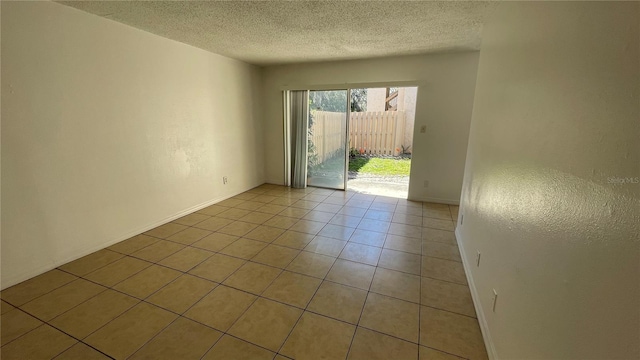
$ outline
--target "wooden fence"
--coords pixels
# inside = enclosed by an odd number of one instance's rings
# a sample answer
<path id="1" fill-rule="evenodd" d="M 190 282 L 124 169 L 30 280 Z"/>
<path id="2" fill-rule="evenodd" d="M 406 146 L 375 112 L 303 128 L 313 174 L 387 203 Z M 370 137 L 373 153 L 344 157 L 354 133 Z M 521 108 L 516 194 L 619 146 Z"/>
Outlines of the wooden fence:
<path id="1" fill-rule="evenodd" d="M 313 111 L 313 123 L 311 127 L 311 134 L 309 139 L 314 143 L 318 163 L 322 163 L 327 160 L 336 155 L 336 152 L 344 148 L 344 130 L 346 118 L 346 113 L 331 112 Z"/>
<path id="2" fill-rule="evenodd" d="M 405 115 L 404 111 L 384 111 L 380 112 L 351 112 L 349 122 L 349 141 L 347 145 L 349 149 L 354 149 L 360 153 L 371 155 L 377 155 L 398 156 L 402 151 L 401 147 L 404 135 Z M 313 143 L 320 163 L 330 158 L 344 147 L 344 130 L 346 113 L 315 111 L 313 115 L 313 121 L 310 139 Z"/>
<path id="3" fill-rule="evenodd" d="M 350 114 L 349 129 L 349 139 L 350 143 L 349 147 L 371 155 L 381 155 L 396 156 L 400 154 L 402 150 L 401 147 L 404 135 L 405 115 L 405 111 L 386 111 L 382 112 L 354 112 Z"/>

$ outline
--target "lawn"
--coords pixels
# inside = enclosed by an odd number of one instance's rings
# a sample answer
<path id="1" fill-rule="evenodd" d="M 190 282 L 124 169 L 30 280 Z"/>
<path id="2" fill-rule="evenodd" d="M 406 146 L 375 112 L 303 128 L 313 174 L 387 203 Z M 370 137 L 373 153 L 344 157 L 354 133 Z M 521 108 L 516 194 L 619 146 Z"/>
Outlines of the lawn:
<path id="1" fill-rule="evenodd" d="M 409 176 L 410 171 L 411 159 L 407 158 L 398 158 L 357 157 L 353 158 L 350 158 L 349 165 L 349 171 L 357 172 L 361 174 L 388 175 Z"/>

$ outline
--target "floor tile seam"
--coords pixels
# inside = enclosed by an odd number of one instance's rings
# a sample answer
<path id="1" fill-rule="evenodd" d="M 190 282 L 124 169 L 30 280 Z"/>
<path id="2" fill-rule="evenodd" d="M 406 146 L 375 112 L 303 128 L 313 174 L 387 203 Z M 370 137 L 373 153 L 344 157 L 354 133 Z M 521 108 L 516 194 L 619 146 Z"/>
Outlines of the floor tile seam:
<path id="1" fill-rule="evenodd" d="M 409 344 L 417 345 L 418 349 L 418 357 L 419 355 L 420 347 L 424 347 L 451 355 L 457 357 L 461 359 L 469 360 L 468 358 L 448 352 L 445 350 L 438 349 L 430 346 L 425 345 L 420 343 L 420 338 L 417 343 L 412 341 L 407 340 L 381 331 L 364 326 L 360 325 L 358 325 L 358 327 L 386 336 L 388 336 L 401 341 L 411 343 Z"/>
<path id="2" fill-rule="evenodd" d="M 65 273 L 75 277 L 74 279 L 57 287 L 50 290 L 31 299 L 27 301 L 20 305 L 17 305 L 4 298 L 1 300 L 12 306 L 16 308 L 18 308 L 25 305 L 30 302 L 50 293 L 65 286 L 74 281 L 78 279 L 81 279 L 83 277 L 78 276 L 67 271 L 59 268 L 55 268 L 51 270 L 58 270 Z M 2 290 L 5 291 L 10 288 L 6 288 L 8 289 Z"/>
<path id="3" fill-rule="evenodd" d="M 157 307 L 175 314 L 181 316 L 192 307 L 191 306 L 181 313 L 179 313 L 152 302 L 148 300 L 163 289 L 177 281 L 182 275 L 174 279 L 143 299 L 138 298 L 115 289 L 111 289 L 126 295 L 131 296 L 139 300 L 153 306 Z M 212 292 L 216 288 L 221 284 L 205 278 L 198 277 L 198 278 L 211 282 L 215 284 L 215 286 L 199 299 L 192 305 L 194 305 Z M 196 277 L 196 276 L 189 274 L 190 275 Z"/>
<path id="4" fill-rule="evenodd" d="M 25 336 L 35 330 L 45 325 L 49 325 L 45 322 L 44 322 L 36 317 L 36 319 L 40 321 L 41 323 L 36 326 L 13 339 L 2 345 L 0 348 L 1 349 L 10 344 Z M 32 315 L 23 311 L 21 311 L 28 315 L 32 317 L 34 317 Z M 1 355 L 1 350 L 0 353 Z"/>
<path id="5" fill-rule="evenodd" d="M 368 285 L 370 286 L 366 288 L 368 289 L 361 288 L 351 285 L 341 283 L 334 280 L 326 279 L 327 278 L 323 279 L 323 283 L 325 281 L 335 284 L 347 287 L 358 290 L 369 292 L 369 289 L 371 284 Z"/>
<path id="6" fill-rule="evenodd" d="M 355 337 L 357 333 L 358 327 L 360 327 L 360 321 L 361 323 L 363 313 L 366 306 L 367 301 L 369 298 L 369 294 L 372 293 L 368 290 L 366 295 L 365 300 L 361 309 L 360 312 L 354 333 L 350 343 L 346 358 L 348 358 L 349 355 L 351 351 Z M 374 275 L 375 277 L 375 273 L 374 271 Z M 373 277 L 372 280 L 373 282 Z"/>
<path id="7" fill-rule="evenodd" d="M 446 309 L 431 305 L 428 305 L 420 303 L 420 307 L 426 307 L 437 310 L 442 311 L 453 314 L 462 316 L 478 321 L 477 317 L 472 316 L 454 311 Z"/>
<path id="8" fill-rule="evenodd" d="M 250 259 L 248 260 L 247 261 L 262 265 L 269 266 L 271 267 L 280 269 L 284 271 L 284 270 L 295 273 L 294 271 L 286 270 L 289 265 L 298 257 L 303 250 L 295 249 L 300 252 L 294 257 L 283 267 L 282 268 L 268 264 L 260 263 L 256 261 L 253 261 L 254 258 L 258 256 L 261 252 L 262 250 Z M 273 245 L 276 246 L 280 246 L 284 247 L 286 246 L 278 245 Z M 292 248 L 288 248 L 287 246 L 287 249 L 294 249 Z"/>
<path id="9" fill-rule="evenodd" d="M 373 265 L 370 263 L 363 262 L 356 260 L 344 258 L 339 256 L 338 259 L 344 260 L 347 261 L 355 262 L 356 263 L 371 266 L 375 267 L 379 266 L 377 265 L 379 261 L 379 257 L 378 255 L 378 260 L 376 261 L 376 265 Z M 365 244 L 360 244 L 363 245 Z M 342 253 L 341 254 L 342 256 Z"/>
<path id="10" fill-rule="evenodd" d="M 415 345 L 420 346 L 420 339 L 418 336 L 418 340 L 417 342 L 405 339 L 395 335 L 384 332 L 380 330 L 378 330 L 362 325 L 359 324 L 358 327 L 361 327 L 365 329 L 379 333 L 402 341 L 410 343 Z M 418 329 L 419 327 L 419 322 L 418 324 Z"/>
<path id="11" fill-rule="evenodd" d="M 124 240 L 105 248 L 104 249 L 112 251 L 125 256 L 131 256 L 131 254 L 149 247 L 155 244 L 159 241 L 165 239 L 163 239 L 148 235 L 143 234 L 145 233 L 141 233 L 139 234 Z M 156 241 L 150 244 L 146 245 L 141 248 L 137 249 L 134 251 L 130 253 L 125 253 L 115 250 L 109 249 L 110 247 L 131 239 L 136 236 L 140 236 L 138 235 L 143 235 L 151 237 L 155 239 L 156 239 Z M 86 255 L 87 256 L 91 254 Z M 109 263 L 110 264 L 113 262 Z"/>
<path id="12" fill-rule="evenodd" d="M 463 360 L 470 360 L 469 358 L 459 355 L 452 353 L 447 350 L 444 350 L 436 348 L 422 344 L 420 344 L 419 347 L 423 347 L 440 352 L 453 356 L 459 358 Z"/>
<path id="13" fill-rule="evenodd" d="M 438 230 L 442 231 L 455 232 L 455 225 L 453 229 L 453 230 L 446 229 L 434 227 L 426 226 L 422 226 L 423 232 L 424 230 L 425 229 Z"/>
<path id="14" fill-rule="evenodd" d="M 299 250 L 300 251 L 292 260 L 287 263 L 287 266 L 282 268 L 280 267 L 267 264 L 260 263 L 256 261 L 252 261 L 254 257 L 258 256 L 259 253 L 254 256 L 250 259 L 246 259 L 238 258 L 236 259 L 241 259 L 255 264 L 267 266 L 272 268 L 277 269 L 284 271 L 288 271 L 293 273 L 305 275 L 305 274 L 297 272 L 298 271 L 288 270 L 287 268 L 294 260 L 298 258 L 303 251 L 312 254 L 318 254 L 309 251 Z M 222 255 L 230 256 L 232 257 L 234 256 L 223 254 Z M 316 278 L 318 278 L 314 276 L 308 275 L 306 275 Z M 281 245 L 277 245 L 275 246 L 279 246 Z M 293 248 L 288 248 L 291 249 Z M 327 256 L 329 255 L 324 255 Z"/>
<path id="15" fill-rule="evenodd" d="M 375 294 L 384 296 L 399 300 L 411 303 L 420 305 L 420 301 L 416 302 L 416 301 L 407 300 L 396 296 L 385 294 L 381 292 L 376 291 L 371 288 L 370 289 L 369 291 Z M 387 270 L 386 268 L 385 270 Z"/>
<path id="16" fill-rule="evenodd" d="M 299 315 L 294 324 L 289 331 L 287 335 L 283 341 L 275 352 L 279 354 L 283 349 L 289 338 L 293 332 L 300 320 L 304 314 L 305 310 L 302 310 Z"/>
<path id="17" fill-rule="evenodd" d="M 422 288 L 422 277 L 420 277 L 419 283 L 419 287 L 420 291 L 418 295 L 419 295 L 418 324 L 418 358 L 419 360 L 420 347 L 419 349 L 422 333 L 421 335 L 422 327 L 422 293 L 423 289 Z M 420 269 L 422 272 L 422 261 L 424 260 L 421 255 L 420 262 Z M 422 242 L 421 244 L 421 250 L 422 248 Z"/>
<path id="18" fill-rule="evenodd" d="M 268 351 L 272 353 L 275 353 L 274 357 L 274 359 L 277 354 L 278 353 L 263 346 L 254 343 L 248 340 L 229 333 L 227 332 L 222 332 L 222 334 L 218 340 L 210 347 L 200 359 L 203 359 L 213 348 L 225 335 L 247 343 L 260 348 Z M 217 331 L 221 331 L 220 330 L 213 328 L 211 328 Z"/>
<path id="19" fill-rule="evenodd" d="M 313 295 L 312 295 L 307 303 L 306 303 L 304 308 L 302 308 L 276 300 L 264 297 L 262 294 L 258 296 L 267 300 L 274 301 L 287 306 L 291 306 L 296 308 L 302 311 L 296 322 L 290 330 L 288 334 L 276 353 L 279 354 L 289 338 L 291 334 L 296 327 L 302 317 L 307 310 L 308 306 L 310 304 L 325 280 L 323 278 L 318 286 L 315 290 Z M 311 313 L 318 314 L 316 315 L 325 316 L 312 311 L 308 311 Z M 336 259 L 327 273 L 328 274 L 331 269 L 336 261 Z M 347 322 L 336 319 L 334 319 L 345 323 Z M 332 318 L 327 316 L 325 317 Z M 326 279 L 326 274 L 325 277 Z"/>
<path id="20" fill-rule="evenodd" d="M 49 323 L 45 322 L 35 328 L 24 334 L 21 337 L 45 325 L 47 325 L 75 340 L 76 342 L 70 346 L 64 349 L 58 353 L 51 357 L 51 359 L 55 359 L 58 356 L 71 348 L 79 343 L 81 343 L 106 356 L 111 359 L 115 359 L 113 357 L 94 347 L 88 344 L 72 335 L 57 327 Z M 5 344 L 6 345 L 9 343 Z"/>
<path id="21" fill-rule="evenodd" d="M 83 279 L 110 289 L 114 289 L 114 287 L 136 275 L 145 270 L 155 265 L 171 269 L 171 270 L 180 271 L 168 267 L 163 265 L 158 264 L 158 262 L 153 262 L 143 259 L 135 257 L 131 255 L 127 255 L 120 259 L 121 260 L 127 257 L 132 258 L 136 260 L 143 261 L 149 264 L 149 265 L 133 273 L 112 285 L 108 285 L 102 284 L 87 278 L 83 276 L 79 278 Z M 87 276 L 91 274 L 91 273 L 84 275 Z M 160 261 L 165 260 L 164 259 L 158 260 Z"/>
<path id="22" fill-rule="evenodd" d="M 137 259 L 142 260 L 156 264 L 161 261 L 178 252 L 179 251 L 184 250 L 184 248 L 192 245 L 189 245 L 175 241 L 171 240 L 164 239 L 160 239 L 160 240 L 169 242 L 177 245 L 184 246 L 182 249 L 175 251 L 168 255 L 160 259 L 153 261 L 152 261 L 133 255 L 139 251 L 152 246 L 158 243 L 159 242 L 156 242 L 138 250 L 130 254 L 124 254 L 127 256 Z M 193 244 L 203 239 L 199 239 L 195 241 L 191 244 Z"/>
<path id="23" fill-rule="evenodd" d="M 104 288 L 104 289 L 92 296 L 86 299 L 69 309 L 55 316 L 52 320 L 63 314 L 68 312 L 87 301 L 97 296 L 110 289 L 109 287 L 81 277 L 77 277 L 79 278 L 75 279 L 68 283 L 47 293 L 37 297 L 19 306 L 15 306 L 11 304 L 14 308 L 18 309 L 32 317 L 36 318 L 40 321 L 47 323 L 48 322 L 31 313 L 22 308 L 23 307 L 28 304 L 35 300 L 53 292 L 54 291 L 60 289 L 65 286 L 70 284 L 75 281 L 81 279 L 85 281 L 90 282 Z"/>
<path id="24" fill-rule="evenodd" d="M 460 283 L 452 281 L 434 277 L 431 276 L 421 275 L 421 278 L 426 278 L 441 281 L 457 285 L 470 287 L 468 283 Z"/>
<path id="25" fill-rule="evenodd" d="M 15 309 L 12 309 L 12 311 L 15 310 L 22 312 L 22 313 L 39 321 L 40 323 L 36 326 L 29 330 L 21 334 L 15 338 L 7 342 L 0 347 L 3 348 L 8 345 L 16 341 L 37 329 L 41 328 L 41 327 L 46 325 L 52 327 L 57 330 L 64 333 L 64 334 L 69 336 L 78 341 L 81 341 L 75 337 L 71 335 L 42 319 L 22 309 L 16 307 Z M 58 355 L 60 354 L 56 354 L 56 356 Z M 1 355 L 1 350 L 0 353 Z"/>
<path id="26" fill-rule="evenodd" d="M 70 309 L 60 314 L 48 321 L 45 321 L 21 309 L 17 308 L 17 309 L 30 316 L 35 318 L 41 322 L 39 325 L 7 343 L 2 346 L 3 347 L 14 341 L 43 326 L 46 325 L 53 328 L 58 331 L 77 341 L 68 348 L 65 349 L 61 352 L 55 355 L 52 359 L 54 358 L 78 343 L 82 343 L 103 354 L 112 359 L 112 357 L 89 344 L 83 341 L 96 331 L 103 327 L 102 326 L 97 329 L 81 339 L 69 333 L 50 322 L 59 316 L 73 309 Z M 131 309 L 134 305 L 131 308 L 127 309 L 113 319 L 108 322 L 108 323 L 126 312 Z M 95 295 L 98 296 L 99 294 Z"/>
<path id="27" fill-rule="evenodd" d="M 451 262 L 457 263 L 461 263 L 461 261 L 446 259 L 432 256 L 428 255 L 422 255 L 422 257 L 426 257 L 433 258 L 441 260 L 445 260 Z"/>
<path id="28" fill-rule="evenodd" d="M 222 280 L 218 282 L 219 281 L 212 280 L 196 274 L 188 273 L 188 274 L 193 276 L 220 284 L 220 285 L 232 276 L 242 267 L 246 264 L 249 260 L 229 255 L 219 253 L 217 253 L 221 255 L 230 257 L 244 261 L 244 263 L 243 264 L 239 266 L 228 275 Z M 269 266 L 270 265 L 259 264 L 265 266 Z M 253 262 L 254 264 L 258 264 L 260 263 L 258 263 Z M 274 266 L 270 266 L 270 267 L 276 268 Z"/>
<path id="29" fill-rule="evenodd" d="M 433 240 L 425 239 L 421 239 L 421 241 L 424 245 L 425 242 L 435 244 L 442 244 L 452 246 L 456 246 L 454 247 L 458 248 L 458 244 L 454 242 L 445 242 Z"/>
<path id="30" fill-rule="evenodd" d="M 337 215 L 339 211 L 345 206 L 343 204 L 341 207 L 340 205 L 336 205 L 336 206 L 340 206 L 340 210 L 336 211 L 323 210 L 319 209 L 317 210 L 313 210 L 316 211 L 321 212 L 329 214 Z M 328 205 L 334 205 L 336 204 L 325 204 Z M 319 206 L 325 203 L 321 203 L 321 204 L 317 206 Z"/>
<path id="31" fill-rule="evenodd" d="M 381 246 L 373 245 L 365 243 L 358 242 L 353 240 L 349 240 L 346 242 L 355 243 L 353 244 L 358 244 L 367 246 L 374 247 L 381 249 L 383 249 L 383 247 Z M 380 234 L 382 234 L 381 232 Z M 383 243 L 384 245 L 384 242 Z"/>
<path id="32" fill-rule="evenodd" d="M 195 302 L 189 307 L 180 315 L 188 319 L 193 320 L 183 315 L 188 313 L 192 308 L 206 297 L 210 295 L 215 289 L 222 285 L 251 295 L 255 297 L 251 303 L 242 313 L 223 333 L 227 333 L 233 326 L 254 304 L 258 300 L 259 296 L 256 295 L 245 290 L 239 289 L 222 283 L 235 274 L 242 266 L 240 266 L 223 280 L 206 294 L 197 301 Z M 214 328 L 214 327 L 208 326 L 218 331 L 222 331 Z"/>
<path id="33" fill-rule="evenodd" d="M 388 221 L 392 224 L 396 224 L 409 226 L 413 226 L 422 228 L 422 222 L 418 225 L 412 223 L 396 221 L 392 220 Z"/>
<path id="34" fill-rule="evenodd" d="M 107 250 L 124 256 L 128 256 L 128 254 L 126 254 L 113 250 L 109 249 L 110 246 L 95 251 L 86 255 L 76 259 L 60 265 L 54 269 L 60 270 L 77 277 L 82 277 L 67 270 L 65 270 L 61 269 L 61 267 L 83 258 L 94 254 L 98 252 L 103 250 Z M 81 276 L 87 275 L 90 273 L 105 267 L 123 258 L 121 257 L 103 265 L 98 267 L 83 275 Z M 148 244 L 150 245 L 144 246 L 146 247 L 151 245 L 153 244 Z M 126 239 L 122 241 L 125 241 L 129 239 Z M 135 236 L 142 235 L 140 234 L 139 234 Z"/>
<path id="35" fill-rule="evenodd" d="M 129 359 L 133 356 L 148 344 L 159 335 L 168 328 L 174 323 L 182 316 L 178 315 L 168 324 L 148 339 L 146 341 L 130 354 L 125 358 Z"/>
<path id="36" fill-rule="evenodd" d="M 439 244 L 452 245 L 456 245 L 457 247 L 457 243 L 450 241 L 442 241 L 432 240 L 422 239 L 422 242 L 429 242 Z M 424 255 L 422 256 L 427 256 L 425 255 Z"/>
<path id="37" fill-rule="evenodd" d="M 49 322 L 54 320 L 59 317 L 73 310 L 77 307 L 95 298 L 109 290 L 113 290 L 110 288 L 100 284 L 94 283 L 102 287 L 104 287 L 104 289 L 92 296 L 75 305 L 52 318 L 48 321 L 45 321 L 32 314 L 25 310 L 21 309 L 24 312 L 37 319 L 53 326 L 53 325 L 49 323 Z M 88 282 L 89 280 L 84 279 Z"/>
<path id="38" fill-rule="evenodd" d="M 388 231 L 388 227 L 386 231 L 382 231 L 370 229 L 364 227 L 360 227 L 361 223 L 359 223 L 358 227 L 355 229 L 359 229 L 372 232 L 380 233 L 389 234 Z M 374 220 L 372 219 L 366 219 L 369 220 Z M 364 217 L 363 220 L 365 220 Z"/>
<path id="39" fill-rule="evenodd" d="M 441 257 L 430 255 L 424 255 L 424 254 L 420 256 L 423 257 L 428 257 L 437 259 L 442 260 L 446 260 L 462 264 L 462 261 L 456 260 L 455 260 L 448 258 Z"/>
<path id="40" fill-rule="evenodd" d="M 331 319 L 349 325 L 357 327 L 359 323 L 353 323 L 340 319 L 336 317 L 320 313 L 320 312 L 312 310 L 307 309 L 303 309 L 304 312 L 308 312 L 313 314 Z M 363 302 L 362 308 L 364 308 L 364 304 Z M 311 300 L 307 306 L 311 303 Z M 359 310 L 362 311 L 362 310 L 363 309 Z"/>
<path id="41" fill-rule="evenodd" d="M 354 229 L 357 229 L 357 226 L 358 226 L 362 219 L 359 220 L 357 225 L 356 226 L 352 226 L 350 225 L 333 222 L 333 219 L 338 216 L 349 216 L 347 215 L 336 214 L 329 222 L 328 224 L 329 224 L 346 227 Z"/>
<path id="42" fill-rule="evenodd" d="M 423 214 L 422 217 L 424 221 L 424 218 L 431 219 L 447 221 L 450 221 L 448 220 L 455 222 L 455 219 L 454 221 L 453 216 L 449 219 L 450 218 L 445 218 L 437 217 L 426 215 Z"/>
<path id="43" fill-rule="evenodd" d="M 123 254 L 123 255 L 129 256 L 129 254 Z M 164 260 L 164 258 L 157 261 L 161 261 Z M 168 241 L 171 241 L 171 240 L 163 239 Z M 335 264 L 336 260 L 334 259 L 334 264 Z M 122 254 L 122 253 L 116 251 L 118 253 Z M 206 261 L 206 259 L 202 261 L 203 262 Z M 459 314 L 464 316 L 464 314 Z M 183 272 L 183 273 L 187 273 L 188 271 L 187 272 Z M 444 260 L 448 260 L 448 259 L 444 259 Z M 187 245 L 187 246 L 190 246 L 190 245 Z M 213 252 L 215 254 L 216 252 Z M 246 260 L 246 259 L 243 259 L 243 260 Z M 163 265 L 160 265 L 160 266 L 163 266 Z M 195 266 L 191 268 L 194 268 Z M 231 275 L 229 275 L 229 278 Z M 330 281 L 330 280 L 327 280 L 327 281 Z M 345 285 L 345 286 L 348 286 L 348 285 Z M 317 289 L 316 289 L 316 292 L 317 292 Z M 364 305 L 363 305 L 363 308 L 364 308 Z M 441 310 L 444 310 L 444 309 L 441 309 Z M 178 314 L 179 316 L 182 316 Z M 155 264 L 157 264 L 157 262 Z M 267 265 L 268 267 L 269 265 Z M 195 240 L 198 241 L 198 240 Z M 181 244 L 184 245 L 184 244 Z M 147 245 L 150 246 L 150 245 Z M 207 250 L 210 251 L 210 250 Z M 211 255 L 212 256 L 213 254 Z M 326 278 L 326 275 L 325 275 Z M 82 277 L 79 277 L 82 278 Z M 99 284 L 102 285 L 102 284 Z M 61 285 L 64 286 L 64 285 Z M 50 290 L 53 291 L 53 290 Z M 315 297 L 315 294 L 314 294 Z M 9 302 L 6 302 L 9 303 Z M 307 304 L 308 307 L 308 304 Z M 147 261 L 145 260 L 145 261 Z M 333 265 L 332 266 L 333 267 Z M 176 270 L 174 269 L 174 270 Z M 175 279 L 174 280 L 175 281 Z M 271 286 L 269 285 L 269 286 Z M 319 287 L 318 288 L 319 289 Z M 133 257 L 133 256 L 132 256 Z M 135 257 L 134 257 L 135 258 Z M 207 258 L 208 259 L 208 258 Z M 106 266 L 106 265 L 105 265 Z M 196 265 L 197 266 L 197 265 Z M 145 268 L 146 269 L 146 268 Z M 97 269 L 96 269 L 97 270 Z M 144 270 L 144 269 L 143 269 Z M 95 270 L 94 270 L 95 271 Z M 142 271 L 142 270 L 141 270 Z M 179 270 L 178 271 L 179 271 Z M 137 274 L 137 273 L 136 273 Z M 135 275 L 135 274 L 134 275 Z M 75 276 L 75 275 L 74 275 Z M 133 275 L 132 275 L 133 276 Z M 126 279 L 125 280 L 126 280 Z M 66 284 L 65 284 L 66 285 Z M 116 284 L 117 285 L 117 284 Z M 168 284 L 167 284 L 168 285 Z M 114 285 L 115 286 L 115 285 Z M 165 285 L 166 286 L 166 285 Z M 163 286 L 164 287 L 164 286 Z M 55 290 L 55 289 L 54 289 Z M 97 296 L 97 295 L 96 295 Z M 206 295 L 205 295 L 206 296 Z M 312 297 L 313 298 L 313 297 Z M 309 302 L 310 303 L 310 302 Z M 426 305 L 425 305 L 426 306 Z M 445 310 L 446 311 L 446 310 Z"/>
<path id="44" fill-rule="evenodd" d="M 306 303 L 304 308 L 300 308 L 300 307 L 282 302 L 283 301 L 276 300 L 263 296 L 264 292 L 268 289 L 275 280 L 275 279 L 265 288 L 259 296 L 265 299 L 273 301 L 278 302 L 285 305 L 294 307 L 299 309 L 303 311 L 307 311 L 308 306 L 316 295 L 318 290 L 337 261 L 337 258 L 334 258 L 334 261 L 329 269 L 322 279 L 320 278 L 300 273 L 285 269 L 282 269 L 282 272 L 278 276 L 278 277 L 285 271 L 300 275 L 311 277 L 315 279 L 319 279 L 321 281 L 320 283 L 307 303 Z"/>
<path id="45" fill-rule="evenodd" d="M 261 297 L 261 296 L 273 283 L 285 270 L 283 269 L 272 267 L 280 271 L 280 273 L 272 280 L 269 283 L 263 290 L 261 290 L 259 294 L 253 293 L 245 289 L 240 288 L 233 285 L 227 284 L 223 283 L 230 278 L 233 274 L 228 277 L 222 282 L 219 284 L 230 288 L 250 294 L 257 297 Z M 263 265 L 266 266 L 270 266 L 268 265 Z M 260 264 L 258 265 L 262 265 L 264 264 Z M 238 270 L 240 269 L 239 267 Z"/>
<path id="46" fill-rule="evenodd" d="M 156 265 L 177 271 L 182 273 L 175 278 L 159 288 L 141 300 L 147 302 L 146 300 L 153 296 L 157 293 L 161 291 L 161 290 L 177 281 L 180 278 L 185 275 L 194 276 L 207 281 L 212 282 L 217 285 L 214 288 L 220 284 L 218 282 L 191 274 L 188 272 L 201 264 L 205 261 L 212 257 L 214 254 L 211 255 L 187 271 L 183 271 L 172 268 L 159 264 Z M 131 296 L 138 299 L 140 299 L 134 296 L 112 288 L 112 290 L 121 292 L 126 295 Z M 148 302 L 149 303 L 155 306 L 159 306 L 158 305 Z"/>
<path id="47" fill-rule="evenodd" d="M 163 264 L 157 263 L 155 263 L 155 265 L 181 272 L 184 274 L 186 274 L 190 271 L 204 262 L 209 259 L 217 253 L 212 251 L 195 247 L 188 245 L 187 247 L 208 252 L 212 252 L 207 257 L 200 261 L 195 265 L 191 267 L 187 270 L 182 270 L 174 268 L 171 267 Z M 174 255 L 178 253 L 176 252 L 169 256 L 169 257 Z M 162 261 L 168 258 L 168 257 L 160 260 L 161 261 Z M 181 250 L 177 251 L 181 251 L 183 250 Z"/>
<path id="48" fill-rule="evenodd" d="M 390 228 L 387 232 L 388 235 L 393 235 L 407 238 L 412 239 L 421 240 L 422 238 L 422 230 L 421 228 L 420 236 L 417 237 L 408 235 L 403 233 L 404 234 L 392 233 Z M 402 225 L 404 224 L 400 224 L 398 225 Z"/>
<path id="49" fill-rule="evenodd" d="M 144 302 L 153 306 L 162 308 L 154 304 L 151 304 L 145 301 L 138 298 L 125 293 L 119 290 L 113 289 L 109 289 L 122 294 L 133 298 L 138 301 L 133 305 L 123 311 L 94 330 L 89 333 L 81 339 L 78 340 L 83 341 L 98 331 L 110 323 L 123 315 L 141 303 Z M 47 323 L 52 326 L 54 324 Z M 76 307 L 80 305 L 79 303 Z M 70 311 L 74 309 L 70 309 Z M 63 314 L 57 315 L 59 316 Z M 52 319 L 53 320 L 56 318 Z"/>
<path id="50" fill-rule="evenodd" d="M 421 252 L 420 254 L 416 254 L 418 253 L 402 250 L 396 249 L 388 247 L 385 247 L 387 241 L 385 237 L 385 241 L 382 248 L 384 250 L 389 250 L 409 254 L 421 256 L 425 256 L 423 255 L 422 254 L 422 244 L 420 244 L 421 248 Z M 391 235 L 393 235 L 392 233 Z"/>

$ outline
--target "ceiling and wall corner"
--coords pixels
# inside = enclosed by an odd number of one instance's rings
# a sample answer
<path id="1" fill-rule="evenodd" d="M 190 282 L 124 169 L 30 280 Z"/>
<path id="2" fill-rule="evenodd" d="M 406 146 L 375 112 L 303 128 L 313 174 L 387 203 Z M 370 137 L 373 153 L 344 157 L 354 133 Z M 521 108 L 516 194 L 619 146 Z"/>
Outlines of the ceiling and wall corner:
<path id="1" fill-rule="evenodd" d="M 496 3 L 481 1 L 300 1 L 58 1 L 63 4 L 222 55 L 259 65 L 354 59 L 459 51 L 480 50 L 480 34 L 484 17 L 494 9 Z"/>

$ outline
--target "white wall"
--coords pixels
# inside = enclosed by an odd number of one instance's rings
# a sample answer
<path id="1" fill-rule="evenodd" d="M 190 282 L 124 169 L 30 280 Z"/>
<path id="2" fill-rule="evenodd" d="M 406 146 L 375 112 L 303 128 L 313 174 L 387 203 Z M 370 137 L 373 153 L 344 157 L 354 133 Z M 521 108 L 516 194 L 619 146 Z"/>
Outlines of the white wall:
<path id="1" fill-rule="evenodd" d="M 419 84 L 415 124 L 418 131 L 421 125 L 427 125 L 427 130 L 425 134 L 415 133 L 414 138 L 409 198 L 415 200 L 427 200 L 458 204 L 463 177 L 470 120 L 472 111 L 478 56 L 478 52 L 467 52 L 377 59 L 289 65 L 266 67 L 264 71 L 266 180 L 271 183 L 284 184 L 283 135 L 282 89 L 288 86 L 300 89 L 313 86 L 342 84 L 355 87 L 379 87 L 385 83 L 411 82 Z M 425 180 L 429 180 L 429 188 L 423 186 Z"/>
<path id="2" fill-rule="evenodd" d="M 369 88 L 367 91 L 367 111 L 385 111 L 386 88 Z"/>
<path id="3" fill-rule="evenodd" d="M 404 110 L 406 115 L 405 130 L 403 145 L 410 146 L 408 152 L 412 152 L 413 144 L 413 132 L 415 121 L 415 116 L 417 96 L 417 88 L 413 87 L 406 87 L 406 88 L 399 89 L 403 91 L 403 98 L 401 104 L 399 101 L 398 108 L 400 110 Z"/>
<path id="4" fill-rule="evenodd" d="M 51 2 L 3 2 L 2 12 L 2 287 L 6 287 L 70 260 L 140 232 L 191 209 L 222 199 L 263 183 L 263 146 L 260 107 L 261 72 L 259 68 L 153 35 L 118 23 Z M 229 176 L 229 185 L 222 186 L 221 176 Z"/>
<path id="5" fill-rule="evenodd" d="M 498 359 L 640 359 L 640 245 L 638 236 L 640 220 L 640 147 L 638 141 L 640 133 L 640 3 L 588 2 L 542 3 L 502 3 L 484 29 L 460 213 L 465 218 L 456 231 L 482 322 L 483 318 Z M 492 288 L 498 292 L 496 311 L 492 312 Z M 482 253 L 480 268 L 475 265 L 476 249 Z M 615 185 L 616 179 L 629 178 L 629 183 Z"/>

